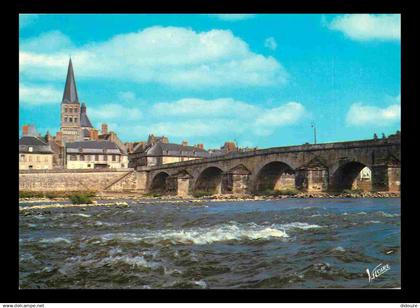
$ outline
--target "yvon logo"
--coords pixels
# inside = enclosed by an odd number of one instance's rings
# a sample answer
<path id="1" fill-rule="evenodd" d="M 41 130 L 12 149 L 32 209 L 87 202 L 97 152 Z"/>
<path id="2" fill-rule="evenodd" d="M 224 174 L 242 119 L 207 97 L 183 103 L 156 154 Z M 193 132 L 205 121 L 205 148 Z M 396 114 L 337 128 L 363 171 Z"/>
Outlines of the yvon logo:
<path id="1" fill-rule="evenodd" d="M 382 265 L 382 263 L 378 265 L 372 270 L 372 272 L 371 273 L 369 269 L 366 269 L 366 271 L 368 275 L 369 283 L 391 269 L 390 265 L 388 264 Z"/>

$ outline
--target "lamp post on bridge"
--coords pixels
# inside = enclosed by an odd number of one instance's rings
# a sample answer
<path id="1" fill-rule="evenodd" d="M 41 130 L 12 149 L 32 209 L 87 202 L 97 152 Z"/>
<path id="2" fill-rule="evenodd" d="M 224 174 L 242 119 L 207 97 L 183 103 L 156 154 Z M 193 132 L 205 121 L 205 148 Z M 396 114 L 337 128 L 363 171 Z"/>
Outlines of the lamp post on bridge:
<path id="1" fill-rule="evenodd" d="M 311 126 L 314 130 L 314 144 L 317 144 L 316 133 L 316 126 L 314 122 L 313 123 L 312 121 Z"/>

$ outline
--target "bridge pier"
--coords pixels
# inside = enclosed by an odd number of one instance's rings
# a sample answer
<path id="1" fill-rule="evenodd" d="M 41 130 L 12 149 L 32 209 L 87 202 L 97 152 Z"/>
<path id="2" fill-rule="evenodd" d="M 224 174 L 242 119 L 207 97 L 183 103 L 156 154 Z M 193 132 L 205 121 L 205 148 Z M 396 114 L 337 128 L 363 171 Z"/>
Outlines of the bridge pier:
<path id="1" fill-rule="evenodd" d="M 300 169 L 296 170 L 296 188 L 304 191 L 311 192 L 322 192 L 328 190 L 328 184 L 329 180 L 328 169 L 320 167 L 316 167 L 314 168 L 308 168 Z"/>
<path id="2" fill-rule="evenodd" d="M 372 171 L 372 191 L 382 191 L 395 192 L 400 191 L 400 165 L 394 164 L 383 164 L 381 165 L 375 165 L 371 167 Z"/>
<path id="3" fill-rule="evenodd" d="M 190 190 L 192 176 L 190 175 L 186 172 L 181 171 L 181 172 L 169 177 L 167 181 L 167 185 L 169 190 L 173 192 L 178 196 L 183 197 L 189 196 L 191 193 L 191 188 Z"/>
<path id="4" fill-rule="evenodd" d="M 243 166 L 239 166 L 227 172 L 222 175 L 222 194 L 245 194 L 249 193 L 250 171 Z"/>

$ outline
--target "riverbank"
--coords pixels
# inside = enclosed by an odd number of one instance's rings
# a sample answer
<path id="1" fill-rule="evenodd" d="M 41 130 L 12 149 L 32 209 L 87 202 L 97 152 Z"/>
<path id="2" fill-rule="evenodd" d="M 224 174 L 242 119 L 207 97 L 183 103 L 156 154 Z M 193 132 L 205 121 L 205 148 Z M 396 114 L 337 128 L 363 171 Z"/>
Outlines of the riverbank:
<path id="1" fill-rule="evenodd" d="M 317 198 L 322 198 L 326 199 L 331 198 L 400 198 L 400 192 L 378 192 L 330 193 L 320 192 L 316 193 L 312 192 L 313 193 L 300 193 L 293 195 L 266 196 L 262 195 L 242 195 L 228 194 L 197 197 L 183 197 L 167 195 L 159 196 L 140 195 L 135 193 L 99 193 L 92 197 L 92 200 L 123 200 L 146 201 L 161 201 L 165 202 L 170 201 L 189 201 L 193 202 L 208 201 L 212 202 L 223 201 L 242 201 L 265 200 L 274 200 L 294 198 L 296 199 Z M 41 198 L 35 197 L 33 198 L 19 198 L 19 202 L 28 203 L 33 203 L 57 201 L 58 202 L 63 201 L 67 201 L 68 197 Z"/>

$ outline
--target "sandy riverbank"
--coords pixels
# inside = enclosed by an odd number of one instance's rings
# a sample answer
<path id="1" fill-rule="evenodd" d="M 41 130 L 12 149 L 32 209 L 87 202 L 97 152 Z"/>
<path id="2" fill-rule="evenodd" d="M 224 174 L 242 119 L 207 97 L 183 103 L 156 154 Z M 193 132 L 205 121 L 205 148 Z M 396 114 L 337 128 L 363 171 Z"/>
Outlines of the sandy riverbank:
<path id="1" fill-rule="evenodd" d="M 290 198 L 367 198 L 396 198 L 400 197 L 400 192 L 363 192 L 361 193 L 301 193 L 294 195 L 266 196 L 242 195 L 233 195 L 235 194 L 227 195 L 217 195 L 201 197 L 197 198 L 191 197 L 165 196 L 153 197 L 130 193 L 101 193 L 94 197 L 92 197 L 92 200 L 122 200 L 147 201 L 147 203 L 154 202 L 192 202 L 213 201 L 211 202 L 224 201 L 238 201 L 271 200 L 276 200 Z M 69 200 L 66 198 L 56 198 L 52 199 L 46 198 L 20 198 L 18 202 L 31 203 L 48 202 L 55 201 L 59 202 Z"/>

